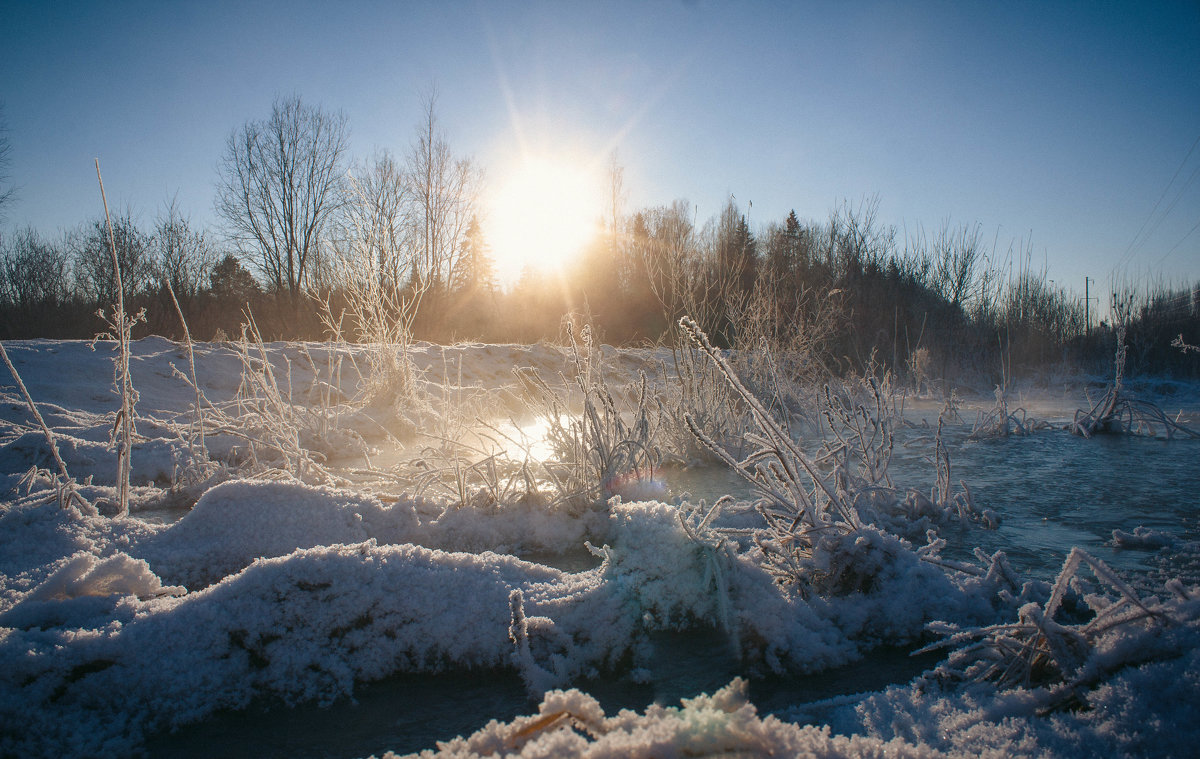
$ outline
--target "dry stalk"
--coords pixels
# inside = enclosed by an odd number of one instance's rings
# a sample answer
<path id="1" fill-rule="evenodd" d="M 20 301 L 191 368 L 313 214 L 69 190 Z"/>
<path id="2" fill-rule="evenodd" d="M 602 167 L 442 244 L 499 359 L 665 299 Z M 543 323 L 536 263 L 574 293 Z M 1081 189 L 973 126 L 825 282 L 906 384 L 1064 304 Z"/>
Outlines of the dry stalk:
<path id="1" fill-rule="evenodd" d="M 61 479 L 56 484 L 56 488 L 59 492 L 59 503 L 64 508 L 76 507 L 82 514 L 94 516 L 98 513 L 95 507 L 78 492 L 74 481 L 70 476 L 58 449 L 55 436 L 41 415 L 28 390 L 0 340 L 0 355 L 12 375 L 23 398 L 43 433 L 52 456 L 58 468 L 57 477 Z"/>
<path id="2" fill-rule="evenodd" d="M 105 217 L 114 271 L 117 300 L 114 314 L 108 319 L 101 310 L 99 315 L 106 320 L 113 332 L 112 336 L 118 343 L 118 354 L 115 360 L 115 381 L 122 404 L 114 426 L 112 438 L 116 448 L 118 466 L 117 479 L 118 501 L 118 517 L 128 515 L 131 468 L 131 456 L 134 434 L 134 409 L 137 399 L 130 370 L 130 334 L 133 326 L 144 319 L 144 310 L 133 316 L 127 315 L 125 310 L 122 275 L 98 158 L 95 165 L 105 213 Z"/>
<path id="3" fill-rule="evenodd" d="M 164 278 L 164 282 L 182 326 L 184 334 L 189 371 L 189 382 L 194 392 L 194 419 L 193 426 L 199 439 L 199 448 L 191 451 L 194 460 L 207 460 L 207 448 L 205 442 L 205 433 L 201 390 L 197 379 L 194 356 L 194 346 L 187 323 L 169 278 Z"/>

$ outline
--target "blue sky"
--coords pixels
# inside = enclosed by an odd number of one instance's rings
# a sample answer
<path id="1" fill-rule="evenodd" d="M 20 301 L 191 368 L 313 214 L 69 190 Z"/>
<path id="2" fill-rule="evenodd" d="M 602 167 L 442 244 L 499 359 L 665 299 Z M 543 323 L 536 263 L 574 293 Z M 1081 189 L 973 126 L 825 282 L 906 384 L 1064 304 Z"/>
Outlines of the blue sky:
<path id="1" fill-rule="evenodd" d="M 384 146 L 403 154 L 413 136 L 422 90 L 437 83 L 440 118 L 453 146 L 494 174 L 524 145 L 533 150 L 604 158 L 615 147 L 624 166 L 629 209 L 688 198 L 702 220 L 716 213 L 732 193 L 755 225 L 781 220 L 793 207 L 802 219 L 824 219 L 835 205 L 877 196 L 881 221 L 906 229 L 975 222 L 1004 251 L 1015 241 L 1031 241 L 1035 269 L 1045 265 L 1054 281 L 1082 293 L 1084 275 L 1099 279 L 1161 277 L 1171 282 L 1200 279 L 1200 3 L 804 3 L 644 2 L 626 3 L 384 2 L 28 3 L 6 0 L 0 32 L 0 90 L 13 156 L 11 174 L 21 193 L 2 228 L 32 225 L 49 235 L 102 213 L 91 161 L 100 157 L 110 203 L 149 222 L 173 195 L 195 223 L 216 225 L 212 207 L 217 162 L 229 131 L 250 119 L 265 118 L 276 95 L 294 94 L 348 116 L 354 157 Z"/>

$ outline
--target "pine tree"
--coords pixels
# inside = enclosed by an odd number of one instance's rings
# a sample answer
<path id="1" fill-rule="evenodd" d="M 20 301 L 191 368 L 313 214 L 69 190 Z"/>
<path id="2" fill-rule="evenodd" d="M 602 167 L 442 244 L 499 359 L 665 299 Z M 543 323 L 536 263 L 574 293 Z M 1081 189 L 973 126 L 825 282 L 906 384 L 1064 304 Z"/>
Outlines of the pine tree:
<path id="1" fill-rule="evenodd" d="M 802 240 L 804 232 L 793 208 L 789 213 L 785 221 L 784 238 L 785 259 L 787 263 L 788 273 L 793 274 L 806 267 L 807 262 L 802 260 Z"/>

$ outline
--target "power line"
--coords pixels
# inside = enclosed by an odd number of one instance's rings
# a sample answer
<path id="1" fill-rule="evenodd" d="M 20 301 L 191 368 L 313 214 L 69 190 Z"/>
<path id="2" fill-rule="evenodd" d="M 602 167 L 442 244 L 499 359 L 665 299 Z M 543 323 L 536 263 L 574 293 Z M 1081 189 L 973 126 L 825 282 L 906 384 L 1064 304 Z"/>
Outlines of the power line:
<path id="1" fill-rule="evenodd" d="M 1138 238 L 1142 238 L 1142 234 L 1153 218 L 1159 207 L 1200 142 L 1200 135 L 1198 135 L 1181 162 L 1171 179 L 1164 188 L 1158 199 L 1122 255 L 1117 267 L 1118 269 L 1129 261 L 1135 251 L 1135 246 L 1142 244 L 1149 236 L 1148 234 L 1140 243 Z M 1193 172 L 1185 186 L 1195 178 L 1197 172 Z M 1178 200 L 1179 195 L 1172 203 L 1171 209 Z M 1169 214 L 1170 209 L 1163 214 L 1163 219 Z M 1161 223 L 1161 218 L 1155 228 Z"/>
<path id="2" fill-rule="evenodd" d="M 1200 221 L 1198 221 L 1182 238 L 1159 259 L 1158 265 L 1161 265 L 1169 255 L 1177 249 L 1194 233 L 1200 228 Z"/>
<path id="3" fill-rule="evenodd" d="M 1183 196 L 1186 191 L 1195 180 L 1200 173 L 1200 166 L 1199 164 L 1189 177 L 1187 181 L 1183 184 L 1170 204 L 1147 233 L 1146 239 L 1152 237 L 1162 223 L 1173 210 Z"/>

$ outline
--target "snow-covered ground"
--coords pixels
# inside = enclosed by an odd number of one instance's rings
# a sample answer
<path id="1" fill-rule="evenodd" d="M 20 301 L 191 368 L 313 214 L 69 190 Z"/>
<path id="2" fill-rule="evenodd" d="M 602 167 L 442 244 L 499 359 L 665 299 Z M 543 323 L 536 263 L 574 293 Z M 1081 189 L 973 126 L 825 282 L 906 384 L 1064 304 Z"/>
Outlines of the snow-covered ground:
<path id="1" fill-rule="evenodd" d="M 151 737 L 269 697 L 285 704 L 333 704 L 363 685 L 400 673 L 516 672 L 529 693 L 528 714 L 426 748 L 442 756 L 1120 756 L 1191 756 L 1200 739 L 1200 589 L 1175 582 L 1147 596 L 1101 565 L 1073 555 L 1058 585 L 1014 577 L 1002 556 L 982 555 L 971 565 L 940 558 L 938 543 L 916 545 L 870 524 L 825 539 L 802 568 L 820 579 L 803 586 L 782 584 L 776 560 L 788 550 L 770 543 L 759 512 L 735 503 L 709 522 L 708 504 L 671 497 L 635 476 L 606 485 L 613 499 L 585 502 L 542 494 L 510 472 L 453 497 L 436 451 L 478 451 L 480 459 L 524 458 L 518 471 L 567 481 L 524 435 L 530 392 L 512 369 L 531 368 L 553 388 L 566 388 L 578 367 L 571 352 L 549 345 L 412 346 L 413 383 L 402 392 L 369 376 L 370 347 L 287 344 L 261 346 L 272 370 L 228 344 L 197 344 L 194 367 L 203 411 L 197 415 L 185 348 L 163 338 L 136 341 L 132 363 L 139 437 L 133 448 L 129 517 L 115 504 L 116 454 L 109 440 L 116 412 L 111 343 L 24 341 L 4 345 L 42 415 L 82 500 L 67 506 L 49 441 L 5 368 L 0 379 L 0 756 L 137 755 Z M 607 714 L 580 682 L 649 682 L 670 653 L 654 646 L 656 635 L 679 630 L 711 630 L 746 678 L 824 672 L 858 660 L 875 649 L 950 640 L 950 657 L 939 669 L 880 691 L 758 712 L 742 680 L 684 701 Z M 672 380 L 670 351 L 604 349 L 600 366 L 622 384 L 646 375 L 652 388 Z M 1144 530 L 1115 538 L 1134 548 L 1170 548 L 1171 537 Z M 923 528 L 940 524 L 926 513 L 906 515 Z M 483 424 L 482 437 L 463 443 L 467 428 Z M 876 523 L 896 528 L 901 514 Z"/>

